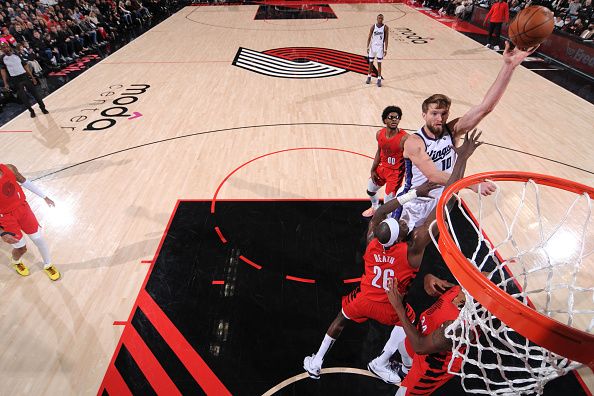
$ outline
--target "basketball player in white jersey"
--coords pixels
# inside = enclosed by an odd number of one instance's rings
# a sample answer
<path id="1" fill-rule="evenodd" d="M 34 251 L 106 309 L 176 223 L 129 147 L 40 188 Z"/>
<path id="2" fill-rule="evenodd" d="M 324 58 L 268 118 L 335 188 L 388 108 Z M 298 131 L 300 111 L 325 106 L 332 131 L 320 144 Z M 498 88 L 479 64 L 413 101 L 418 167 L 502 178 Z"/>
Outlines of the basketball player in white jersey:
<path id="1" fill-rule="evenodd" d="M 405 174 L 403 183 L 397 193 L 397 197 L 428 181 L 443 185 L 447 182 L 456 161 L 456 154 L 453 148 L 458 138 L 478 125 L 496 106 L 506 89 L 517 66 L 537 48 L 533 48 L 525 51 L 516 48 L 512 49 L 507 41 L 503 55 L 503 64 L 496 79 L 487 92 L 481 103 L 472 107 L 465 115 L 448 122 L 451 101 L 447 96 L 440 94 L 432 95 L 422 103 L 422 115 L 426 124 L 404 142 L 403 156 L 405 163 Z M 430 194 L 434 199 L 427 200 L 416 199 L 402 206 L 400 211 L 393 212 L 392 216 L 404 220 L 411 230 L 423 223 L 436 204 L 443 191 L 443 187 L 432 190 Z M 484 195 L 488 195 L 495 191 L 495 186 L 491 183 L 485 182 L 478 185 L 472 186 L 471 189 Z"/>
<path id="2" fill-rule="evenodd" d="M 377 58 L 377 67 L 378 73 L 377 86 L 381 88 L 382 78 L 382 70 L 381 66 L 383 58 L 387 54 L 389 30 L 388 26 L 383 24 L 384 15 L 380 14 L 377 17 L 377 23 L 371 27 L 367 41 L 367 48 L 369 64 L 368 77 L 367 75 L 366 85 L 371 83 L 371 76 L 374 58 Z"/>

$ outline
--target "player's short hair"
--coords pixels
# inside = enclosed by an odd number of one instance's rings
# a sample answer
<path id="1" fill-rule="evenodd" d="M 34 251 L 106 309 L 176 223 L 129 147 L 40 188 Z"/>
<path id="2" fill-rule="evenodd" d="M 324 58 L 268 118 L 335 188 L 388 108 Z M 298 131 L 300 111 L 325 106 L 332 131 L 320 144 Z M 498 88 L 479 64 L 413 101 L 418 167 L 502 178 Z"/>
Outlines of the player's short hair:
<path id="1" fill-rule="evenodd" d="M 389 114 L 393 112 L 397 113 L 401 119 L 402 117 L 402 110 L 397 106 L 392 105 L 385 108 L 382 113 L 382 121 L 385 121 Z"/>
<path id="2" fill-rule="evenodd" d="M 381 16 L 383 17 L 383 14 L 378 14 L 378 17 Z"/>
<path id="3" fill-rule="evenodd" d="M 441 94 L 434 94 L 426 99 L 422 104 L 422 112 L 427 113 L 430 104 L 436 104 L 438 109 L 449 109 L 451 103 L 451 99 L 445 95 Z"/>

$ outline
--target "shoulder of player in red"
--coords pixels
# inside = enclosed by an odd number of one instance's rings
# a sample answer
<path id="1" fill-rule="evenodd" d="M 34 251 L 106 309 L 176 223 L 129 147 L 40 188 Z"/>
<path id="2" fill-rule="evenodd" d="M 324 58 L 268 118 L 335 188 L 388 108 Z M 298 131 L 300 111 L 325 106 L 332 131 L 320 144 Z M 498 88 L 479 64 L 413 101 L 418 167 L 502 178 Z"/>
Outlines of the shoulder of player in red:
<path id="1" fill-rule="evenodd" d="M 16 182 L 16 176 L 12 170 L 5 164 L 0 163 L 0 171 L 2 174 L 0 177 L 4 178 L 5 177 L 11 180 L 14 179 Z"/>
<path id="2" fill-rule="evenodd" d="M 460 286 L 454 286 L 441 295 L 435 303 L 420 315 L 419 327 L 423 334 L 429 334 L 439 328 L 446 322 L 456 320 L 461 310 L 452 302 L 458 295 L 461 289 Z"/>
<path id="3" fill-rule="evenodd" d="M 16 179 L 16 176 L 12 170 L 4 164 L 0 164 L 0 171 L 2 174 L 0 177 L 0 213 L 5 213 L 11 211 L 22 203 L 26 201 L 26 197 L 20 185 Z"/>
<path id="4" fill-rule="evenodd" d="M 385 135 L 386 127 L 382 128 L 376 132 L 376 141 L 380 142 L 379 141 L 381 136 L 385 136 Z"/>

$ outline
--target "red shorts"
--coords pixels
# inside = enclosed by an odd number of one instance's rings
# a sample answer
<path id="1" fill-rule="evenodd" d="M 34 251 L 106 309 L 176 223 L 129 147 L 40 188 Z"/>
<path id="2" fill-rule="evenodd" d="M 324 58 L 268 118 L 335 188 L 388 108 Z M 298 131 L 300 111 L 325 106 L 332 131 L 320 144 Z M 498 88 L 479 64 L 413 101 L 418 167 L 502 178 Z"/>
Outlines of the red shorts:
<path id="1" fill-rule="evenodd" d="M 402 382 L 400 387 L 406 388 L 406 392 L 396 393 L 400 396 L 401 394 L 410 395 L 429 395 L 449 381 L 453 374 L 448 373 L 448 365 L 451 358 L 451 354 L 434 354 L 430 355 L 414 355 L 412 367 Z M 460 371 L 461 360 L 459 357 L 452 367 L 453 371 Z"/>
<path id="2" fill-rule="evenodd" d="M 395 169 L 389 168 L 380 164 L 377 168 L 376 171 L 380 179 L 380 183 L 375 185 L 381 186 L 380 187 L 385 185 L 385 194 L 395 193 L 400 186 L 402 180 L 401 173 L 399 169 Z"/>
<path id="3" fill-rule="evenodd" d="M 369 300 L 361 291 L 359 286 L 349 294 L 342 298 L 342 312 L 347 318 L 357 323 L 362 323 L 370 319 L 374 320 L 385 325 L 400 325 L 399 319 L 392 305 L 388 302 L 380 302 Z M 415 315 L 411 307 L 407 304 L 406 308 L 408 320 L 414 321 Z"/>
<path id="4" fill-rule="evenodd" d="M 15 238 L 20 240 L 23 236 L 23 232 L 29 235 L 37 232 L 39 228 L 39 224 L 35 216 L 27 202 L 22 202 L 24 203 L 12 211 L 4 214 L 0 214 L 0 226 L 7 232 L 15 233 Z"/>

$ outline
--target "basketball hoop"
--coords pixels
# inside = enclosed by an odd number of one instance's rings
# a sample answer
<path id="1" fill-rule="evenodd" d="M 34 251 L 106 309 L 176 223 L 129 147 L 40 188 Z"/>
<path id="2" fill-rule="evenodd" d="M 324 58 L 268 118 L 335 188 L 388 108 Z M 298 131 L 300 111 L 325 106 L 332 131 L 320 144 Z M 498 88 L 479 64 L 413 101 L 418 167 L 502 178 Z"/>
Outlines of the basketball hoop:
<path id="1" fill-rule="evenodd" d="M 440 233 L 437 246 L 449 268 L 465 292 L 466 302 L 457 320 L 446 329 L 446 337 L 452 340 L 453 363 L 455 358 L 462 359 L 462 369 L 452 374 L 460 375 L 466 392 L 503 395 L 541 393 L 547 382 L 583 364 L 594 368 L 594 286 L 584 262 L 594 251 L 587 243 L 592 244 L 594 238 L 588 238 L 588 228 L 592 220 L 591 200 L 594 196 L 594 188 L 556 177 L 524 172 L 499 171 L 478 174 L 464 178 L 445 189 L 438 203 L 436 220 Z M 477 245 L 472 252 L 467 248 L 464 254 L 447 205 L 451 200 L 457 205 L 476 233 Z M 498 188 L 491 198 L 476 194 L 467 202 L 476 201 L 476 220 L 459 195 L 463 189 L 486 181 L 493 182 Z M 486 234 L 497 234 L 489 223 L 503 224 L 498 242 L 494 243 Z M 542 191 L 553 193 L 546 203 L 554 203 L 553 210 L 543 211 Z M 518 191 L 517 196 L 502 199 L 504 187 Z M 560 221 L 547 222 L 544 212 L 554 217 L 561 214 Z M 570 233 L 573 242 L 564 244 L 563 233 Z M 558 203 L 565 200 L 568 208 L 560 209 Z M 554 250 L 549 247 L 557 240 L 561 241 Z M 533 190 L 533 203 L 528 190 Z"/>

